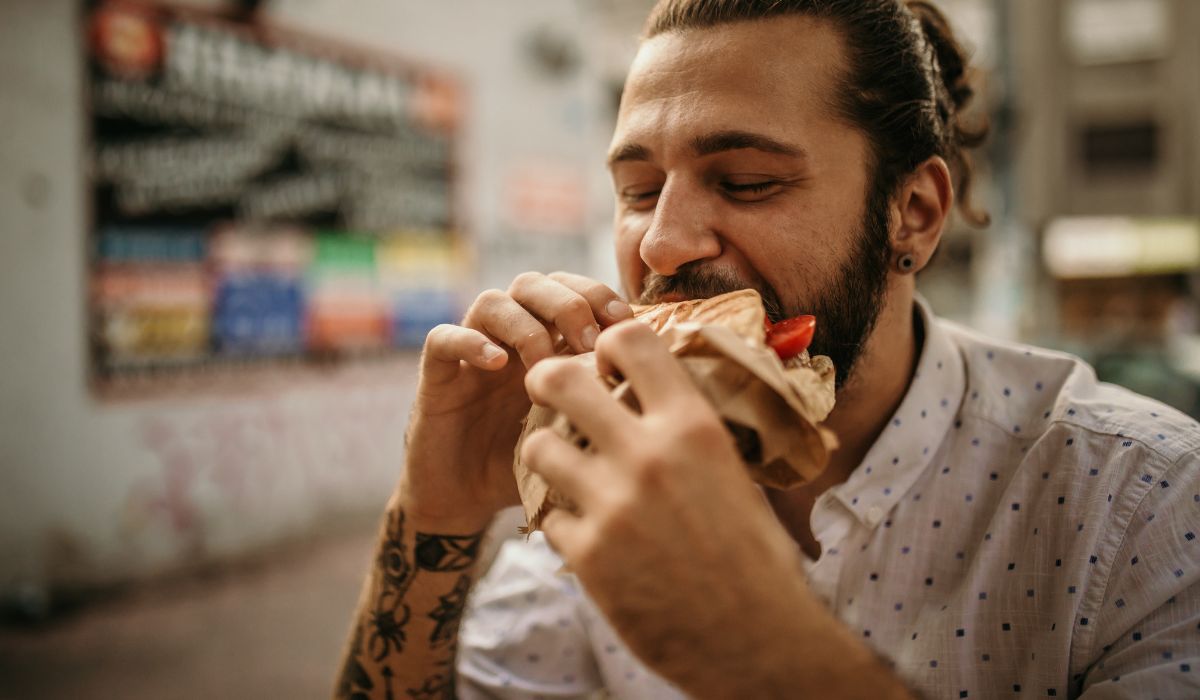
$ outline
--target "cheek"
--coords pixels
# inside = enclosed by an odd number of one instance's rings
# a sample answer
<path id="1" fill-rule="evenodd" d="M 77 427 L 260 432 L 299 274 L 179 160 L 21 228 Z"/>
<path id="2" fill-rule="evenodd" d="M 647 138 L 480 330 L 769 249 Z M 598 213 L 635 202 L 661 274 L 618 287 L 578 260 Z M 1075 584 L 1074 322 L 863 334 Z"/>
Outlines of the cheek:
<path id="1" fill-rule="evenodd" d="M 795 206 L 785 216 L 764 218 L 753 222 L 747 221 L 740 230 L 745 233 L 754 232 L 750 238 L 740 234 L 734 244 L 757 274 L 773 287 L 787 307 L 803 309 L 822 293 L 836 277 L 852 247 L 853 237 L 857 229 L 856 219 L 848 223 L 830 216 L 831 210 L 824 207 Z"/>
<path id="2" fill-rule="evenodd" d="M 636 216 L 628 219 L 617 218 L 614 228 L 615 236 L 615 255 L 621 282 L 627 298 L 634 299 L 640 294 L 643 280 L 648 269 L 640 258 L 640 246 L 648 226 L 648 222 L 640 222 Z"/>

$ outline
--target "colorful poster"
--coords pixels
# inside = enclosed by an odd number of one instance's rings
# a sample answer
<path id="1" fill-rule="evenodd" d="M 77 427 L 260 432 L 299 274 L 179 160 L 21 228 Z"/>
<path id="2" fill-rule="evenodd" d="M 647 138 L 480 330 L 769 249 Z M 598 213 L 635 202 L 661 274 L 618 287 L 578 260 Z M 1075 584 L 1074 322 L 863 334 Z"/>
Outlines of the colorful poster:
<path id="1" fill-rule="evenodd" d="M 90 4 L 87 12 L 93 226 L 90 274 L 94 374 L 101 380 L 137 373 L 259 361 L 343 358 L 419 345 L 430 327 L 459 317 L 465 254 L 455 231 L 453 155 L 459 111 L 458 83 L 441 73 L 364 52 L 258 27 L 243 27 L 193 9 L 157 3 L 107 0 Z"/>

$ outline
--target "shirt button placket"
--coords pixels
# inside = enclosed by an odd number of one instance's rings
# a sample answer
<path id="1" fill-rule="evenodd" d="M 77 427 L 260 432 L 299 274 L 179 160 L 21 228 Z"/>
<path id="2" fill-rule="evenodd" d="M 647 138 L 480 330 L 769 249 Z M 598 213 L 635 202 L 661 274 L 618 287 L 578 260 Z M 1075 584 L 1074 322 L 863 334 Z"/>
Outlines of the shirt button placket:
<path id="1" fill-rule="evenodd" d="M 836 597 L 843 562 L 845 558 L 844 554 L 831 554 L 828 550 L 832 548 L 845 549 L 846 538 L 852 528 L 852 521 L 844 508 L 833 508 L 832 494 L 826 492 L 817 498 L 810 520 L 814 536 L 822 546 L 823 554 L 808 569 L 809 584 L 815 594 L 831 608 Z"/>

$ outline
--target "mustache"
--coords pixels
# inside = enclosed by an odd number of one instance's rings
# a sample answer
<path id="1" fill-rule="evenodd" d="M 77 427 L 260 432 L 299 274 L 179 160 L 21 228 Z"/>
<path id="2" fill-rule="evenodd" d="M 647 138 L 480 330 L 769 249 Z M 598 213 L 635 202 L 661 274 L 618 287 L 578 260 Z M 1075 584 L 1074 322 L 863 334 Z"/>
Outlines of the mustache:
<path id="1" fill-rule="evenodd" d="M 708 298 L 745 289 L 753 289 L 760 294 L 768 319 L 775 323 L 787 317 L 778 293 L 762 280 L 747 281 L 728 270 L 707 269 L 691 263 L 678 269 L 675 274 L 667 276 L 652 272 L 645 275 L 642 292 L 637 299 L 637 303 L 647 305 L 661 303 L 665 297 L 683 297 L 689 299 Z"/>

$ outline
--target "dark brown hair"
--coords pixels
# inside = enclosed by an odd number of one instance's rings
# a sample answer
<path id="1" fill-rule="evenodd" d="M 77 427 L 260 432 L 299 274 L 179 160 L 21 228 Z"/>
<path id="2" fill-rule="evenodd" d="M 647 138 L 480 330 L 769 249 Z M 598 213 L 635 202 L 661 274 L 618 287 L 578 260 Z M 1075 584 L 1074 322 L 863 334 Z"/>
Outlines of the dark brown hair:
<path id="1" fill-rule="evenodd" d="M 969 150 L 982 144 L 989 130 L 985 119 L 974 125 L 966 124 L 961 116 L 975 93 L 969 82 L 968 60 L 941 10 L 925 0 L 659 0 L 648 18 L 644 32 L 644 39 L 668 32 L 790 15 L 802 15 L 832 22 L 846 42 L 850 64 L 843 74 L 844 83 L 836 102 L 839 113 L 868 137 L 874 158 L 874 195 L 892 195 L 903 179 L 927 158 L 937 155 L 948 161 L 963 217 L 974 226 L 987 225 L 990 217 L 970 205 L 972 166 Z"/>

